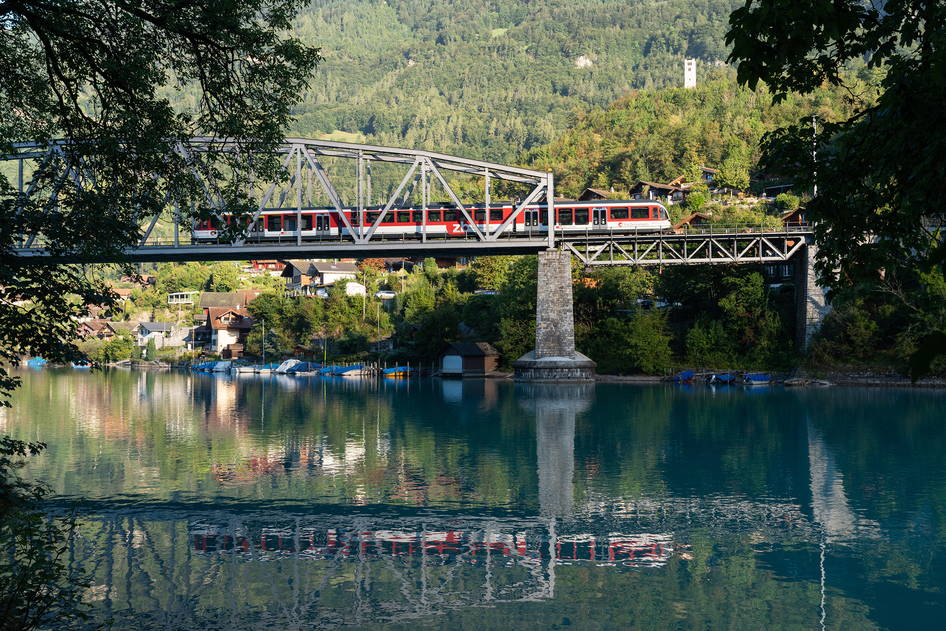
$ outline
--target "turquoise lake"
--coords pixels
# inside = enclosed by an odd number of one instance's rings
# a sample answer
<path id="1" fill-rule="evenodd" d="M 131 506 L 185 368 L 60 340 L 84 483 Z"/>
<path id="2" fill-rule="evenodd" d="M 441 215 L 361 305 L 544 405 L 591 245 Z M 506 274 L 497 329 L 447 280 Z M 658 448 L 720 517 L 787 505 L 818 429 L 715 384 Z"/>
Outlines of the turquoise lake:
<path id="1" fill-rule="evenodd" d="M 94 576 L 87 593 L 98 623 L 135 631 L 217 629 L 943 629 L 946 621 L 946 392 L 920 389 L 820 388 L 816 389 L 683 387 L 667 385 L 523 385 L 506 381 L 376 380 L 47 370 L 24 373 L 11 410 L 0 408 L 0 432 L 50 444 L 26 471 L 54 488 L 52 511 L 77 511 L 80 525 L 69 551 L 71 561 Z"/>

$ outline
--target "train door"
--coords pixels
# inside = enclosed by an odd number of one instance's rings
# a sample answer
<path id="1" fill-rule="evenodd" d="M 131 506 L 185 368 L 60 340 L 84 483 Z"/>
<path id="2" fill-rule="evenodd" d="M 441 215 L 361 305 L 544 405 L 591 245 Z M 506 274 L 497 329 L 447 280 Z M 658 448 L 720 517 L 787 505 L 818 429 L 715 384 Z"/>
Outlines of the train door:
<path id="1" fill-rule="evenodd" d="M 603 207 L 596 207 L 592 209 L 592 221 L 593 225 L 602 227 L 607 226 L 608 221 L 607 212 L 607 208 Z"/>
<path id="2" fill-rule="evenodd" d="M 317 236 L 326 236 L 330 235 L 331 226 L 330 225 L 330 215 L 327 213 L 320 213 L 315 215 L 314 229 Z"/>
<path id="3" fill-rule="evenodd" d="M 523 211 L 525 225 L 527 228 L 538 227 L 540 220 L 540 211 L 537 209 L 527 209 Z"/>

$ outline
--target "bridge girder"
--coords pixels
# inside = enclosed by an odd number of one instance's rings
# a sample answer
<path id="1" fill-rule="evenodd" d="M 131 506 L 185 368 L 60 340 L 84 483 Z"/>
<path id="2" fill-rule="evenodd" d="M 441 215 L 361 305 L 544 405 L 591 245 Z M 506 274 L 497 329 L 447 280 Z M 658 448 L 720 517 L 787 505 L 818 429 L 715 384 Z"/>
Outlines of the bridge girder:
<path id="1" fill-rule="evenodd" d="M 253 181 L 252 189 L 245 192 L 255 201 L 250 227 L 254 226 L 264 211 L 277 210 L 296 214 L 296 227 L 291 234 L 297 246 L 303 245 L 302 209 L 331 208 L 348 233 L 342 238 L 352 245 L 366 245 L 377 241 L 380 223 L 413 195 L 419 194 L 421 207 L 426 210 L 431 201 L 431 190 L 435 186 L 464 219 L 472 238 L 480 242 L 498 242 L 512 232 L 511 224 L 524 210 L 526 205 L 544 201 L 550 218 L 553 211 L 554 179 L 551 173 L 428 151 L 292 137 L 275 150 L 282 157 L 280 177 L 269 181 Z M 38 192 L 29 175 L 42 166 L 53 165 L 58 171 L 49 178 L 55 183 L 44 204 L 55 204 L 62 189 L 87 187 L 94 175 L 87 172 L 75 150 L 76 144 L 68 140 L 56 140 L 43 143 L 15 143 L 13 153 L 0 156 L 0 162 L 15 166 L 17 188 L 22 204 Z M 488 208 L 494 180 L 523 184 L 527 192 L 508 220 L 494 229 L 481 230 L 473 219 L 470 206 L 447 178 L 448 172 L 480 180 L 482 197 Z M 178 200 L 168 198 L 161 214 L 141 218 L 139 249 L 190 246 L 181 239 L 181 232 L 194 229 Z M 184 143 L 178 143 L 173 151 L 187 163 L 200 154 L 224 154 L 243 150 L 240 142 L 207 137 L 195 137 Z M 372 194 L 372 167 L 376 165 L 398 165 L 405 171 L 388 183 L 388 191 L 372 211 L 380 212 L 370 224 L 366 220 L 366 209 L 377 196 Z M 197 186 L 203 188 L 206 205 L 218 209 L 224 206 L 215 186 L 200 169 L 191 168 Z M 345 181 L 348 187 L 341 186 L 340 175 L 327 167 L 326 160 L 354 161 L 354 181 Z M 34 253 L 43 242 L 43 234 L 22 235 L 22 254 Z M 163 243 L 156 237 L 155 229 L 164 216 L 173 227 L 173 239 Z M 549 247 L 554 246 L 554 230 L 541 236 Z M 344 211 L 357 212 L 358 221 L 350 222 Z M 250 240 L 245 233 L 234 245 L 243 246 Z M 346 188 L 353 189 L 347 199 L 339 192 Z M 420 233 L 421 240 L 427 240 L 426 223 Z"/>

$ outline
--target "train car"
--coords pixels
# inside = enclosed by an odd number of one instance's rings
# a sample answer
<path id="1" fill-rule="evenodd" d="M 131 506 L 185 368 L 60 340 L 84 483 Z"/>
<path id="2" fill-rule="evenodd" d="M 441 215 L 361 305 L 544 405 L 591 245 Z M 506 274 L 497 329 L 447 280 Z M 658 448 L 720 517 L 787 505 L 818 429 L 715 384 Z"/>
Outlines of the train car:
<path id="1" fill-rule="evenodd" d="M 589 202 L 560 202 L 554 209 L 554 230 L 559 233 L 630 232 L 654 232 L 670 229 L 668 210 L 657 201 L 625 200 L 597 200 Z M 297 221 L 301 216 L 301 236 L 303 240 L 322 240 L 350 236 L 353 229 L 357 232 L 363 221 L 366 230 L 373 226 L 383 212 L 381 208 L 374 207 L 360 211 L 356 209 L 343 209 L 344 222 L 336 210 L 323 208 L 303 208 L 299 217 L 295 211 L 271 210 L 263 212 L 248 236 L 250 241 L 277 241 L 296 239 Z M 382 237 L 419 238 L 424 232 L 429 237 L 462 237 L 473 231 L 469 220 L 455 206 L 433 205 L 426 210 L 416 208 L 391 210 L 374 229 L 374 234 Z M 495 232 L 512 214 L 514 208 L 510 203 L 493 206 L 476 205 L 466 208 L 473 224 L 482 232 Z M 546 206 L 535 205 L 526 207 L 509 226 L 514 233 L 543 234 L 548 231 L 548 211 Z M 219 238 L 222 226 L 219 219 L 198 222 L 192 235 L 196 242 L 213 242 Z M 230 216 L 224 216 L 223 222 L 229 224 Z"/>

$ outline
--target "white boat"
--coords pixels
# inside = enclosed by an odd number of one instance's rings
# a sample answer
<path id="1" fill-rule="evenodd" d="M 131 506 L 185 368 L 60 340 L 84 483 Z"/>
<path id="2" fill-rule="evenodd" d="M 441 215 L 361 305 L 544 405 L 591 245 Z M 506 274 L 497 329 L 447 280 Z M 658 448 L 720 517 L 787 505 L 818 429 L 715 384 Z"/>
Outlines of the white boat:
<path id="1" fill-rule="evenodd" d="M 285 374 L 289 368 L 290 368 L 301 362 L 297 359 L 287 359 L 280 364 L 273 372 L 280 374 Z"/>
<path id="2" fill-rule="evenodd" d="M 219 361 L 214 364 L 211 372 L 218 373 L 227 372 L 231 372 L 233 361 Z"/>
<path id="3" fill-rule="evenodd" d="M 254 365 L 241 365 L 236 368 L 236 372 L 241 373 L 255 373 L 259 371 L 259 367 Z"/>

